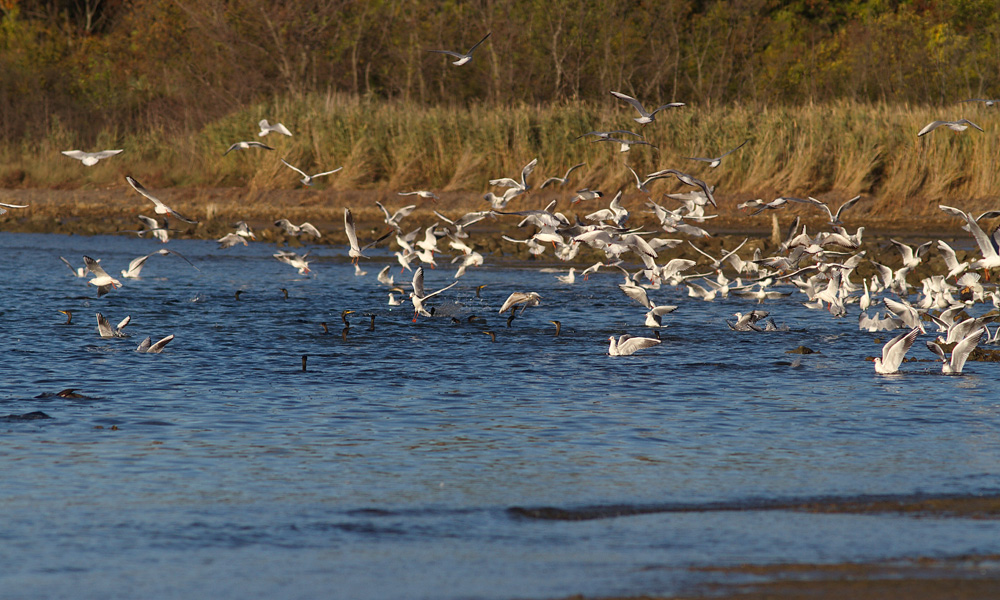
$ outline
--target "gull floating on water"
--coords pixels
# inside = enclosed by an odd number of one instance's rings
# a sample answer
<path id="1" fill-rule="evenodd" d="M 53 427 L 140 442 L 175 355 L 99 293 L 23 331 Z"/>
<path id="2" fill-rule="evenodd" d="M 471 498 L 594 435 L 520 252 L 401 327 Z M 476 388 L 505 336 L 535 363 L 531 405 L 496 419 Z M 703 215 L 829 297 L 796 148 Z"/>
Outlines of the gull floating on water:
<path id="1" fill-rule="evenodd" d="M 624 334 L 616 340 L 613 335 L 609 337 L 610 343 L 608 353 L 611 356 L 626 356 L 631 355 L 640 350 L 661 344 L 661 340 L 655 338 L 635 337 Z"/>
<path id="2" fill-rule="evenodd" d="M 122 148 L 117 150 L 107 150 L 95 152 L 87 152 L 76 150 L 62 151 L 61 153 L 67 156 L 81 161 L 86 166 L 92 166 L 96 164 L 101 160 L 118 154 L 122 152 Z"/>
<path id="3" fill-rule="evenodd" d="M 451 56 L 457 59 L 457 60 L 451 63 L 456 66 L 461 66 L 466 64 L 471 61 L 473 57 L 473 53 L 484 41 L 490 37 L 491 32 L 488 32 L 483 38 L 471 47 L 467 53 L 461 53 L 448 50 L 427 50 L 428 52 L 444 54 Z"/>
<path id="4" fill-rule="evenodd" d="M 610 93 L 617 98 L 625 101 L 633 106 L 639 112 L 640 117 L 634 118 L 635 121 L 644 125 L 653 122 L 656 114 L 660 111 L 668 108 L 672 108 L 684 106 L 684 103 L 677 102 L 673 102 L 660 106 L 651 112 L 647 111 L 639 101 L 629 96 L 612 90 Z"/>
<path id="5" fill-rule="evenodd" d="M 126 181 L 139 193 L 154 203 L 154 213 L 161 215 L 170 215 L 175 218 L 190 224 L 197 224 L 198 222 L 186 218 L 178 213 L 151 194 L 136 180 L 130 176 L 126 176 Z"/>
<path id="6" fill-rule="evenodd" d="M 937 342 L 933 341 L 927 341 L 926 344 L 929 349 L 939 356 L 942 362 L 942 373 L 949 375 L 954 375 L 961 374 L 965 363 L 971 353 L 976 347 L 987 330 L 985 327 L 981 327 L 966 336 L 955 345 L 951 353 L 950 357 L 946 356 L 945 352 Z"/>
<path id="7" fill-rule="evenodd" d="M 257 141 L 240 141 L 233 144 L 224 152 L 223 157 L 234 150 L 241 149 L 245 150 L 255 146 L 267 150 L 273 150 L 273 148 Z"/>
<path id="8" fill-rule="evenodd" d="M 292 133 L 281 123 L 279 123 L 272 125 L 265 119 L 259 122 L 260 131 L 258 132 L 258 136 L 262 137 L 267 135 L 271 132 L 279 133 L 288 136 L 292 136 Z"/>
<path id="9" fill-rule="evenodd" d="M 113 328 L 108 320 L 102 313 L 98 312 L 96 316 L 98 327 L 98 332 L 101 338 L 121 338 L 130 337 L 123 330 L 131 322 L 131 317 L 127 316 Z"/>
<path id="10" fill-rule="evenodd" d="M 292 165 L 283 159 L 281 159 L 281 162 L 294 171 L 302 175 L 300 182 L 308 186 L 313 186 L 313 179 L 320 177 L 336 173 L 342 170 L 342 166 L 330 171 L 318 173 L 313 175 L 309 175 L 300 169 Z"/>
<path id="11" fill-rule="evenodd" d="M 874 366 L 876 373 L 883 374 L 892 374 L 897 373 L 905 355 L 914 342 L 921 329 L 916 327 L 908 332 L 899 335 L 888 342 L 883 346 L 881 358 L 876 357 L 874 361 Z"/>
<path id="12" fill-rule="evenodd" d="M 151 337 L 148 337 L 143 340 L 137 348 L 136 351 L 140 353 L 151 353 L 156 354 L 161 353 L 167 344 L 174 339 L 175 335 L 171 334 L 154 343 L 151 343 Z"/>

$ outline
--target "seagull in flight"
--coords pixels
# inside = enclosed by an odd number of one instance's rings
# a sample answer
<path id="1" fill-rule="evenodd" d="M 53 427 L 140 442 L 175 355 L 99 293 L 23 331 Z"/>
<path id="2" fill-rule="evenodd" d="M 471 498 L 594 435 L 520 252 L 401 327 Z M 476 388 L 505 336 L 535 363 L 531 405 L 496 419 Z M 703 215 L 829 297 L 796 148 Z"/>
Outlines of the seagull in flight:
<path id="1" fill-rule="evenodd" d="M 736 147 L 715 158 L 689 157 L 685 157 L 686 159 L 705 162 L 709 162 L 709 167 L 714 168 L 718 167 L 721 163 L 721 160 L 730 154 L 738 150 L 748 143 L 750 140 L 748 139 Z"/>
<path id="2" fill-rule="evenodd" d="M 647 111 L 639 101 L 631 97 L 616 91 L 609 92 L 617 98 L 625 101 L 633 106 L 639 112 L 640 117 L 634 118 L 635 121 L 644 125 L 654 121 L 656 113 L 664 109 L 684 106 L 684 103 L 677 102 L 673 102 L 660 106 L 651 112 Z"/>
<path id="3" fill-rule="evenodd" d="M 526 165 L 522 169 L 520 182 L 511 178 L 501 178 L 489 180 L 490 185 L 498 186 L 516 189 L 518 194 L 524 193 L 532 187 L 526 183 L 526 179 L 532 172 L 536 166 L 539 159 L 535 158 Z M 506 197 L 506 193 L 503 195 Z"/>
<path id="4" fill-rule="evenodd" d="M 447 50 L 427 50 L 430 52 L 444 54 L 451 56 L 458 59 L 451 64 L 457 66 L 462 66 L 472 61 L 473 53 L 484 41 L 490 37 L 491 33 L 490 31 L 478 42 L 470 48 L 468 52 L 464 54 Z"/>
<path id="5" fill-rule="evenodd" d="M 674 169 L 666 169 L 647 175 L 647 178 L 659 177 L 667 175 L 675 175 L 681 182 L 691 186 L 699 187 L 713 206 L 717 206 L 712 192 L 712 188 L 703 181 L 681 172 Z"/>
<path id="6" fill-rule="evenodd" d="M 439 294 L 453 287 L 460 282 L 457 281 L 430 294 L 425 294 L 424 281 L 424 271 L 422 266 L 417 268 L 411 283 L 413 290 L 410 294 L 410 298 L 414 308 L 414 313 L 413 322 L 416 322 L 418 314 L 429 318 L 433 315 L 425 309 L 423 303 L 430 298 Z"/>
<path id="7" fill-rule="evenodd" d="M 258 147 L 267 150 L 273 150 L 273 148 L 264 144 L 260 142 L 254 141 L 240 141 L 233 144 L 224 152 L 223 156 L 227 155 L 231 151 L 239 149 L 248 149 L 252 147 Z"/>
<path id="8" fill-rule="evenodd" d="M 165 256 L 169 254 L 173 254 L 183 259 L 195 269 L 201 271 L 193 263 L 180 253 L 164 248 L 162 248 L 154 252 L 134 259 L 129 264 L 127 270 L 121 270 L 122 277 L 131 279 L 138 278 L 147 260 L 153 256 L 157 255 L 161 255 Z"/>
<path id="9" fill-rule="evenodd" d="M 267 135 L 271 132 L 279 133 L 288 136 L 292 136 L 292 133 L 282 123 L 278 123 L 272 126 L 265 118 L 259 122 L 260 133 L 259 131 L 258 136 L 262 137 Z"/>
<path id="10" fill-rule="evenodd" d="M 945 126 L 954 131 L 959 132 L 966 130 L 970 126 L 982 132 L 984 131 L 981 127 L 970 121 L 964 118 L 956 121 L 943 121 L 939 120 L 933 121 L 925 126 L 918 132 L 917 136 L 920 137 L 936 129 L 941 126 Z"/>
<path id="11" fill-rule="evenodd" d="M 88 283 L 97 287 L 98 291 L 98 297 L 105 295 L 112 289 L 118 288 L 122 285 L 120 281 L 110 276 L 99 263 L 100 261 L 85 255 L 83 258 L 87 269 L 94 277 L 87 281 Z"/>
<path id="12" fill-rule="evenodd" d="M 313 186 L 313 179 L 324 176 L 336 173 L 343 169 L 342 166 L 330 171 L 319 173 L 314 175 L 310 175 L 298 168 L 292 165 L 283 159 L 281 159 L 281 162 L 291 169 L 302 175 L 301 183 L 308 186 Z"/>
<path id="13" fill-rule="evenodd" d="M 85 166 L 91 166 L 95 165 L 101 160 L 118 154 L 122 152 L 122 148 L 117 150 L 107 150 L 96 152 L 86 152 L 78 150 L 74 150 L 62 151 L 61 153 L 69 157 L 80 160 Z"/>
<path id="14" fill-rule="evenodd" d="M 126 181 L 140 194 L 154 203 L 155 207 L 154 212 L 160 215 L 170 215 L 177 219 L 190 224 L 196 224 L 199 222 L 188 219 L 166 205 L 161 201 L 146 190 L 140 183 L 130 176 L 126 176 Z"/>
<path id="15" fill-rule="evenodd" d="M 557 183 L 560 185 L 564 185 L 568 182 L 570 174 L 575 170 L 585 165 L 587 163 L 579 163 L 569 168 L 562 178 L 556 176 L 550 177 L 543 182 L 538 188 L 541 189 L 552 183 Z"/>
<path id="16" fill-rule="evenodd" d="M 954 375 L 961 374 L 965 363 L 971 353 L 976 347 L 982 337 L 987 331 L 985 327 L 981 327 L 969 334 L 956 344 L 951 353 L 950 358 L 946 356 L 944 349 L 936 341 L 926 341 L 927 347 L 937 355 L 942 360 L 942 373 L 949 375 Z"/>
<path id="17" fill-rule="evenodd" d="M 29 205 L 19 205 L 4 203 L 0 202 L 0 215 L 4 214 L 8 211 L 4 208 L 27 208 Z"/>
<path id="18" fill-rule="evenodd" d="M 421 198 L 434 201 L 440 198 L 432 192 L 424 190 L 416 190 L 418 191 L 402 192 L 398 192 L 398 195 L 402 196 L 406 196 L 415 195 Z"/>
<path id="19" fill-rule="evenodd" d="M 304 222 L 300 225 L 294 225 L 287 219 L 281 219 L 274 222 L 274 225 L 283 229 L 286 234 L 297 236 L 301 234 L 305 234 L 310 235 L 316 238 L 320 238 L 321 234 L 317 228 L 308 222 Z"/>

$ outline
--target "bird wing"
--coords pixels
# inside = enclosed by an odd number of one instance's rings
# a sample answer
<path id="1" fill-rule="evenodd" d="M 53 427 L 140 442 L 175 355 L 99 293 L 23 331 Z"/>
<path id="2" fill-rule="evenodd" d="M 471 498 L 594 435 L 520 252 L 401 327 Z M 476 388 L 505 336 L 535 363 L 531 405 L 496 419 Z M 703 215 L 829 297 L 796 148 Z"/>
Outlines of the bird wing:
<path id="1" fill-rule="evenodd" d="M 926 125 L 918 132 L 917 136 L 920 137 L 932 131 L 946 122 L 942 121 L 936 121 L 931 122 Z"/>
<path id="2" fill-rule="evenodd" d="M 333 170 L 316 174 L 311 177 L 315 178 L 320 177 L 336 173 L 342 170 L 344 166 L 342 166 Z"/>
<path id="3" fill-rule="evenodd" d="M 427 50 L 427 52 L 438 53 L 444 54 L 458 58 L 466 58 L 467 55 L 460 53 L 452 51 L 446 50 Z"/>
<path id="4" fill-rule="evenodd" d="M 741 148 L 747 144 L 747 143 L 751 140 L 747 139 L 739 145 L 732 149 L 719 156 L 718 159 L 724 158 L 725 157 L 733 153 Z"/>
<path id="5" fill-rule="evenodd" d="M 649 117 L 650 115 L 644 108 L 640 102 L 636 99 L 616 91 L 611 91 L 610 93 L 617 98 L 625 101 L 632 105 L 642 116 Z"/>
<path id="6" fill-rule="evenodd" d="M 414 273 L 411 284 L 413 289 L 413 295 L 419 298 L 424 298 L 424 271 L 421 265 Z"/>
<path id="7" fill-rule="evenodd" d="M 936 341 L 927 341 L 926 344 L 927 348 L 933 352 L 939 357 L 942 362 L 947 362 L 948 360 L 946 355 L 944 351 Z"/>
<path id="8" fill-rule="evenodd" d="M 109 322 L 106 317 L 105 318 L 101 312 L 96 313 L 99 335 L 103 338 L 109 338 L 114 337 L 113 331 Z"/>
<path id="9" fill-rule="evenodd" d="M 484 37 L 471 47 L 467 53 L 468 56 L 471 56 L 474 51 L 487 39 L 491 36 L 491 32 L 488 32 Z"/>
<path id="10" fill-rule="evenodd" d="M 649 299 L 646 290 L 639 286 L 632 284 L 619 284 L 619 288 L 629 297 L 648 309 L 652 309 L 653 305 Z"/>
<path id="11" fill-rule="evenodd" d="M 436 291 L 425 296 L 423 296 L 422 300 L 426 300 L 443 292 L 453 287 L 459 283 L 456 281 L 449 285 Z"/>
<path id="12" fill-rule="evenodd" d="M 353 217 L 349 208 L 345 207 L 344 218 L 345 228 L 345 232 L 348 238 L 351 250 L 352 250 L 360 254 L 361 250 L 358 243 Z"/>
<path id="13" fill-rule="evenodd" d="M 126 176 L 125 179 L 131 186 L 136 191 L 159 206 L 163 206 L 163 203 L 157 198 L 148 192 L 144 186 L 136 180 L 130 176 Z"/>
<path id="14" fill-rule="evenodd" d="M 302 175 L 304 177 L 309 178 L 310 176 L 300 169 L 292 165 L 283 159 L 281 159 L 281 162 L 291 169 Z"/>
<path id="15" fill-rule="evenodd" d="M 968 120 L 969 119 L 962 119 L 957 122 L 959 123 L 963 123 L 973 127 L 974 128 L 982 132 L 984 131 L 981 127 L 974 123 Z"/>
<path id="16" fill-rule="evenodd" d="M 129 264 L 127 270 L 127 277 L 137 277 L 141 271 L 146 261 L 153 255 L 159 252 L 155 252 L 150 254 L 133 259 Z"/>
<path id="17" fill-rule="evenodd" d="M 313 236 L 317 238 L 321 238 L 321 234 L 319 230 L 309 222 L 305 222 L 300 225 L 301 231 Z"/>
<path id="18" fill-rule="evenodd" d="M 175 335 L 171 334 L 153 344 L 145 351 L 148 353 L 160 353 L 167 344 L 174 339 Z"/>
<path id="19" fill-rule="evenodd" d="M 104 276 L 108 276 L 107 272 L 100 266 L 99 261 L 89 257 L 85 255 L 83 258 L 87 269 L 94 275 L 99 277 Z"/>
<path id="20" fill-rule="evenodd" d="M 521 174 L 521 188 L 527 188 L 526 180 L 528 176 L 532 173 L 537 164 L 538 160 L 539 159 L 535 158 L 523 167 Z"/>
<path id="21" fill-rule="evenodd" d="M 980 328 L 968 335 L 955 345 L 952 351 L 951 358 L 951 365 L 954 372 L 960 373 L 971 352 L 975 349 L 986 330 L 984 328 Z"/>
<path id="22" fill-rule="evenodd" d="M 618 342 L 618 349 L 621 354 L 631 354 L 641 349 L 648 348 L 660 344 L 662 341 L 654 338 L 630 337 L 625 340 Z"/>
<path id="23" fill-rule="evenodd" d="M 920 331 L 918 327 L 899 335 L 891 340 L 883 346 L 882 355 L 882 363 L 888 367 L 895 369 L 901 364 L 906 353 L 912 345 Z"/>
<path id="24" fill-rule="evenodd" d="M 861 195 L 858 195 L 843 203 L 838 209 L 832 220 L 836 221 L 840 221 L 840 216 L 843 211 L 849 209 L 861 199 Z"/>
<path id="25" fill-rule="evenodd" d="M 584 166 L 585 166 L 586 163 L 579 163 L 569 168 L 566 172 L 563 179 L 568 179 L 571 173 L 575 170 Z"/>

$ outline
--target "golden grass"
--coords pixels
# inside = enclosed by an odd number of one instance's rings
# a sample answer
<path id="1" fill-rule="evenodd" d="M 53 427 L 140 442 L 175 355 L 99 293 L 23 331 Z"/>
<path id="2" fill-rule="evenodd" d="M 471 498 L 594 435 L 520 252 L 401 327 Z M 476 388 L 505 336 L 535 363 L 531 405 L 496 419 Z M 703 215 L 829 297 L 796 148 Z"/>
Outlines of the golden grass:
<path id="1" fill-rule="evenodd" d="M 963 207 L 995 200 L 1000 179 L 997 169 L 992 112 L 979 104 L 963 105 L 965 115 L 988 130 L 957 133 L 942 128 L 920 139 L 915 134 L 929 120 L 959 117 L 936 108 L 840 101 L 791 107 L 737 105 L 705 109 L 694 105 L 664 112 L 641 132 L 660 150 L 640 146 L 621 154 L 616 144 L 576 138 L 589 130 L 640 128 L 630 107 L 611 98 L 605 103 L 572 102 L 542 106 L 506 106 L 426 107 L 399 101 L 371 101 L 335 94 L 300 98 L 278 98 L 237 111 L 194 132 L 151 131 L 128 135 L 108 130 L 97 145 L 126 148 L 126 153 L 88 169 L 58 153 L 75 145 L 75 135 L 54 122 L 46 139 L 0 147 L 0 185 L 7 187 L 97 188 L 120 184 L 123 174 L 131 174 L 153 187 L 244 187 L 254 196 L 266 191 L 299 188 L 298 176 L 279 162 L 281 157 L 308 172 L 343 166 L 342 172 L 317 181 L 316 189 L 397 191 L 423 189 L 485 193 L 490 177 L 519 177 L 522 166 L 537 156 L 539 163 L 532 180 L 561 174 L 571 165 L 586 161 L 586 167 L 575 172 L 571 188 L 598 188 L 608 192 L 634 185 L 626 163 L 641 175 L 662 168 L 677 168 L 716 185 L 723 195 L 771 198 L 778 195 L 849 197 L 861 193 L 880 198 L 879 206 L 917 205 L 926 212 L 940 202 L 960 200 Z M 713 170 L 684 156 L 717 156 L 746 139 L 752 141 Z M 290 138 L 274 134 L 259 139 L 256 124 L 262 118 L 285 123 L 295 134 Z M 222 155 L 232 142 L 254 139 L 274 146 L 275 152 L 252 149 Z"/>

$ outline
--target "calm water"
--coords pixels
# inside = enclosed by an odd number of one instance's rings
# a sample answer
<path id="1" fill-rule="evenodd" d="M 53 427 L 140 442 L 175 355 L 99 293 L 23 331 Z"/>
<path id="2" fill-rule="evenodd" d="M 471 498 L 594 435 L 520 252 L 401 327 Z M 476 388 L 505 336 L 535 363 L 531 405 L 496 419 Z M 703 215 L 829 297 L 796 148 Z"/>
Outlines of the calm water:
<path id="1" fill-rule="evenodd" d="M 58 256 L 81 266 L 83 253 L 100 259 L 111 273 L 160 246 L 146 239 L 0 233 L 6 280 L 0 300 L 4 385 L 0 392 L 0 415 L 45 411 L 52 420 L 0 422 L 0 597 L 93 598 L 520 598 L 680 592 L 704 579 L 686 567 L 751 562 L 831 561 L 1000 551 L 1000 523 L 956 519 L 807 514 L 784 511 L 678 511 L 578 521 L 551 521 L 523 517 L 514 507 L 692 506 L 828 496 L 1000 492 L 1000 401 L 997 364 L 971 363 L 963 377 L 942 377 L 934 363 L 904 363 L 902 376 L 879 377 L 864 358 L 878 353 L 877 335 L 858 331 L 856 306 L 845 320 L 803 308 L 797 296 L 764 305 L 789 332 L 733 333 L 723 321 L 755 305 L 737 298 L 705 303 L 674 289 L 651 291 L 655 302 L 681 305 L 667 320 L 663 345 L 626 358 L 606 356 L 608 334 L 645 334 L 642 309 L 616 289 L 621 274 L 604 273 L 569 286 L 534 268 L 474 268 L 437 302 L 438 317 L 411 323 L 412 309 L 389 307 L 374 274 L 389 261 L 384 254 L 364 264 L 369 275 L 356 278 L 342 248 L 315 249 L 314 276 L 303 276 L 271 257 L 275 246 L 260 244 L 217 251 L 214 242 L 174 240 L 167 247 L 188 256 L 201 272 L 174 256 L 153 256 L 138 279 L 98 300 L 94 287 L 71 275 Z M 495 311 L 511 291 L 538 291 L 544 300 L 508 327 Z M 102 340 L 95 330 L 98 310 L 114 323 L 131 314 L 130 338 Z M 159 356 L 133 352 L 142 337 L 177 336 Z M 452 269 L 426 272 L 429 290 L 451 283 Z M 347 341 L 340 336 L 343 309 L 356 309 Z M 89 398 L 37 397 L 74 387 Z M 785 354 L 801 344 L 821 353 L 804 356 Z M 932 358 L 920 340 L 909 355 Z M 487 325 L 463 322 L 471 313 L 487 318 Z M 361 312 L 376 314 L 374 332 Z M 58 309 L 74 311 L 70 326 Z M 549 320 L 564 323 L 559 338 Z"/>

